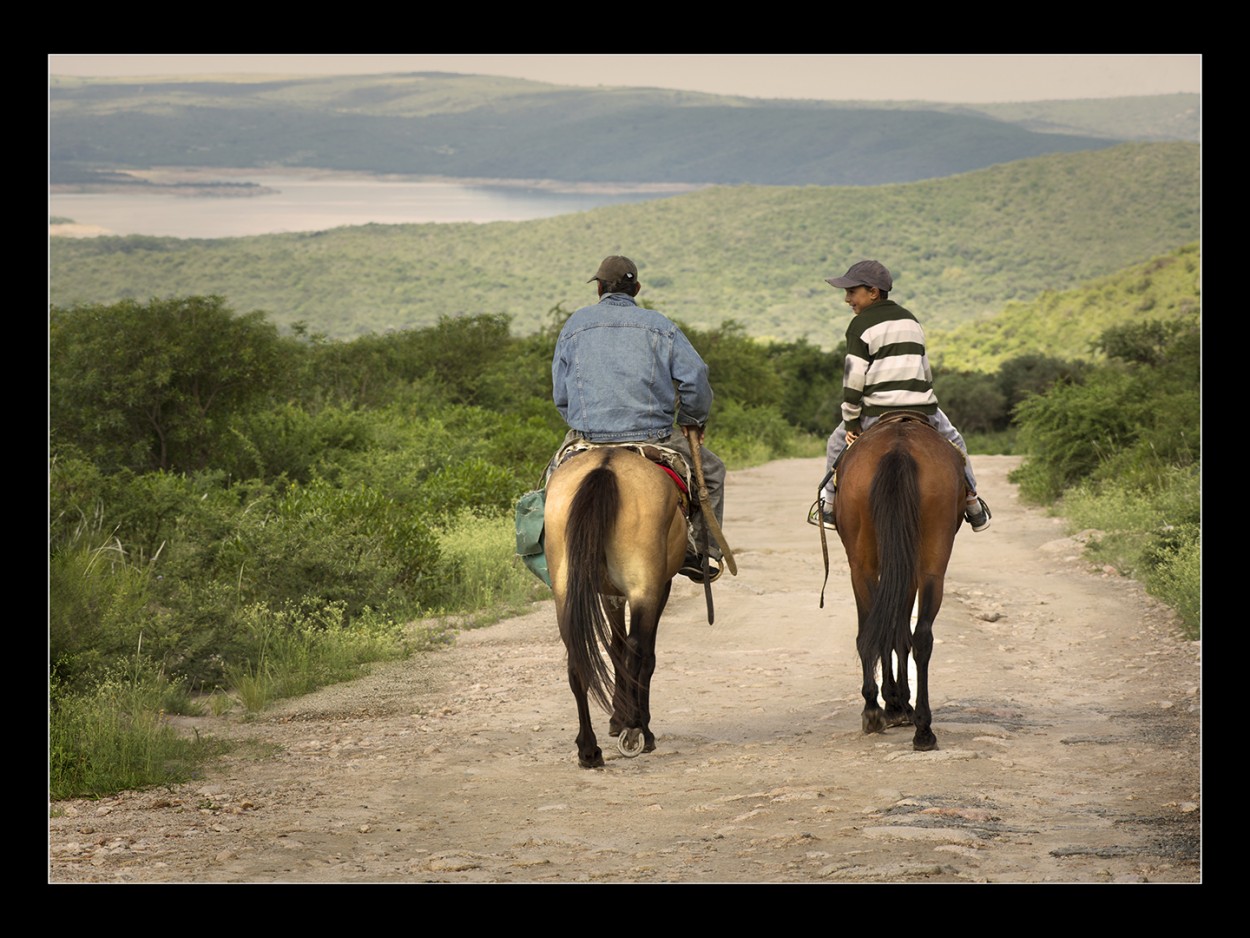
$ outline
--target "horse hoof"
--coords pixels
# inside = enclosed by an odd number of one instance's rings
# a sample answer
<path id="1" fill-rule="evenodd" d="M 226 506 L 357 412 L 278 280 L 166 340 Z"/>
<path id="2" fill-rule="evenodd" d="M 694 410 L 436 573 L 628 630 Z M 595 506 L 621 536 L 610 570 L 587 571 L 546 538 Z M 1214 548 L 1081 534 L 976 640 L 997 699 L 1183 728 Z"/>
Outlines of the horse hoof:
<path id="1" fill-rule="evenodd" d="M 630 728 L 621 732 L 617 739 L 617 747 L 621 754 L 630 758 L 636 757 L 644 751 L 646 744 L 641 728 Z M 654 749 L 653 742 L 650 749 Z"/>
<path id="2" fill-rule="evenodd" d="M 933 751 L 939 749 L 935 735 L 930 732 L 922 734 L 918 732 L 913 741 L 914 750 L 919 751 Z"/>
<path id="3" fill-rule="evenodd" d="M 579 756 L 579 766 L 587 769 L 604 767 L 605 763 L 603 758 L 601 749 L 596 746 L 590 757 Z"/>
<path id="4" fill-rule="evenodd" d="M 885 724 L 890 727 L 899 726 L 908 726 L 913 725 L 913 718 L 911 712 L 900 710 L 891 710 L 887 709 L 885 716 Z"/>
<path id="5" fill-rule="evenodd" d="M 865 734 L 879 733 L 884 731 L 885 727 L 885 720 L 880 710 L 875 710 L 864 712 L 862 716 L 862 727 Z"/>

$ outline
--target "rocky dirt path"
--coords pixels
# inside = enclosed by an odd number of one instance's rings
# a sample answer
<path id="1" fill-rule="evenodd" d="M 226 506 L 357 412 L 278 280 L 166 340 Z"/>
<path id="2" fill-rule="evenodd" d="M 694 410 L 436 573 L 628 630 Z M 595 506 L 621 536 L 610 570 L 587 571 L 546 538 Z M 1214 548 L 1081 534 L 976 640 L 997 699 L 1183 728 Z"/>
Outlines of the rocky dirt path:
<path id="1" fill-rule="evenodd" d="M 245 742 L 207 778 L 174 789 L 58 804 L 50 823 L 49 882 L 393 883 L 1201 882 L 1200 644 L 1179 639 L 1172 616 L 1131 581 L 1089 568 L 1055 519 L 1019 504 L 1006 478 L 1014 457 L 979 457 L 977 472 L 995 514 L 989 531 L 957 537 L 931 670 L 937 752 L 914 753 L 909 728 L 862 735 L 854 607 L 840 544 L 832 541 L 825 609 L 818 608 L 824 572 L 818 530 L 802 522 L 823 471 L 823 460 L 789 460 L 729 474 L 725 530 L 740 567 L 715 585 L 716 622 L 708 626 L 701 588 L 679 577 L 660 631 L 652 703 L 658 751 L 628 760 L 607 743 L 603 770 L 578 769 L 575 750 L 576 716 L 550 601 L 521 617 L 459 635 L 455 646 L 280 706 L 256 721 L 200 717 L 196 729 Z"/>

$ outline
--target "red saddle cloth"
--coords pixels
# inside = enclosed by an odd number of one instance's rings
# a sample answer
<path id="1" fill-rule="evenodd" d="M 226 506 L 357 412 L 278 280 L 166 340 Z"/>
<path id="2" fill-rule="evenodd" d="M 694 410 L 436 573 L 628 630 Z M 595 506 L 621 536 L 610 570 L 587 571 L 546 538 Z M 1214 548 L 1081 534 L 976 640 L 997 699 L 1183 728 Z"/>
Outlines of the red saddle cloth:
<path id="1" fill-rule="evenodd" d="M 670 476 L 677 485 L 683 494 L 689 495 L 689 490 L 684 480 L 673 470 L 666 465 L 657 462 L 656 465 Z"/>

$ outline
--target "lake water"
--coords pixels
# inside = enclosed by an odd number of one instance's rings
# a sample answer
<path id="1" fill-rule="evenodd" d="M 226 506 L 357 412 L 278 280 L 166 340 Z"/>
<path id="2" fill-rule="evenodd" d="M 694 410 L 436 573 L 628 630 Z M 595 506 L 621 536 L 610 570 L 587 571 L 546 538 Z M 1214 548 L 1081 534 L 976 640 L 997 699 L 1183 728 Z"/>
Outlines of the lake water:
<path id="1" fill-rule="evenodd" d="M 185 238 L 213 238 L 324 230 L 345 225 L 513 221 L 522 221 L 579 212 L 607 205 L 645 201 L 670 196 L 686 189 L 560 190 L 549 184 L 528 187 L 485 183 L 469 184 L 454 181 L 381 178 L 347 173 L 222 175 L 200 174 L 203 179 L 256 182 L 276 192 L 249 197 L 188 196 L 126 192 L 79 193 L 55 192 L 49 194 L 49 215 L 118 235 L 136 234 Z"/>

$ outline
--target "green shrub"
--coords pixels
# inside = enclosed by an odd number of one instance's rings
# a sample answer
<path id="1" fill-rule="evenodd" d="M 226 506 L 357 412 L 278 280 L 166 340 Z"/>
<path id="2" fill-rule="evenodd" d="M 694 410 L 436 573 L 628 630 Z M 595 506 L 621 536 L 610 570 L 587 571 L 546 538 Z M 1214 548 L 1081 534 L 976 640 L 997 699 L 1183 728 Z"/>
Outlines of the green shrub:
<path id="1" fill-rule="evenodd" d="M 217 558 L 216 569 L 221 576 L 237 576 L 241 595 L 247 602 L 262 601 L 274 606 L 309 601 L 319 604 L 343 603 L 349 618 L 389 597 L 411 609 L 426 603 L 425 589 L 432 586 L 439 558 L 437 542 L 430 526 L 417 507 L 401 504 L 364 485 L 342 490 L 318 479 L 306 486 L 297 485 L 237 516 L 235 530 Z"/>
<path id="2" fill-rule="evenodd" d="M 141 644 L 144 631 L 154 625 L 154 617 L 148 608 L 151 565 L 133 562 L 118 540 L 114 539 L 98 547 L 76 546 L 57 551 L 49 559 L 49 660 L 66 683 L 76 688 L 90 687 L 121 658 L 130 655 Z"/>
<path id="3" fill-rule="evenodd" d="M 110 670 L 91 691 L 81 692 L 70 689 L 55 672 L 49 678 L 49 795 L 54 800 L 105 795 L 118 791 L 179 783 L 190 779 L 201 764 L 223 751 L 225 743 L 209 739 L 185 739 L 163 721 L 170 700 L 179 696 L 180 688 L 171 685 L 138 654 L 128 670 Z"/>
<path id="4" fill-rule="evenodd" d="M 233 416 L 264 405 L 267 392 L 283 380 L 284 368 L 296 351 L 292 342 L 278 338 L 277 328 L 258 312 L 237 316 L 219 296 L 154 299 L 144 305 L 128 299 L 110 305 L 94 304 L 51 308 L 49 319 L 49 406 L 51 427 L 57 440 L 76 444 L 106 470 L 202 469 L 212 464 Z"/>
<path id="5" fill-rule="evenodd" d="M 342 603 L 323 605 L 289 603 L 278 609 L 259 602 L 243 609 L 239 622 L 250 638 L 241 662 L 226 668 L 231 685 L 249 713 L 258 712 L 275 699 L 302 695 L 324 686 L 360 676 L 371 662 L 405 657 L 408 651 L 401 626 L 389 617 L 366 607 L 349 622 Z"/>
<path id="6" fill-rule="evenodd" d="M 1197 638 L 1200 627 L 1201 605 L 1201 512 L 1200 473 L 1192 468 L 1175 467 L 1157 474 L 1151 485 L 1133 477 L 1111 481 L 1088 481 L 1069 490 L 1063 497 L 1062 509 L 1071 530 L 1097 529 L 1102 535 L 1086 547 L 1088 555 L 1099 562 L 1111 564 L 1123 573 L 1141 581 L 1149 591 L 1175 609 L 1180 616 L 1187 635 Z"/>
<path id="7" fill-rule="evenodd" d="M 1186 635 L 1191 639 L 1199 639 L 1201 635 L 1201 575 L 1202 571 L 1200 538 L 1191 533 L 1189 537 L 1172 539 L 1174 544 L 1163 551 L 1156 550 L 1152 557 L 1150 569 L 1145 579 L 1148 591 L 1176 610 L 1184 625 Z"/>
<path id="8" fill-rule="evenodd" d="M 471 511 L 462 511 L 439 532 L 440 554 L 442 558 L 441 600 L 435 611 L 445 614 L 467 615 L 480 625 L 484 614 L 492 621 L 522 608 L 530 602 L 550 596 L 550 589 L 524 566 L 515 554 L 516 540 L 513 515 L 486 517 Z"/>
<path id="9" fill-rule="evenodd" d="M 973 433 L 989 433 L 1007 428 L 1010 415 L 1006 396 L 1000 388 L 998 380 L 994 376 L 959 372 L 950 372 L 941 375 L 936 381 L 935 388 L 943 411 L 966 439 Z"/>
<path id="10" fill-rule="evenodd" d="M 423 508 L 431 520 L 449 519 L 464 511 L 497 517 L 510 511 L 518 498 L 527 488 L 524 481 L 520 480 L 507 468 L 498 466 L 480 457 L 474 457 L 440 468 L 428 478 L 422 488 Z"/>
<path id="11" fill-rule="evenodd" d="M 223 444 L 214 465 L 230 478 L 273 480 L 280 478 L 301 482 L 310 482 L 319 466 L 338 462 L 342 454 L 365 451 L 372 445 L 372 422 L 367 415 L 330 407 L 311 413 L 291 403 L 286 403 L 268 410 L 242 415 L 232 423 L 231 435 Z"/>
<path id="12" fill-rule="evenodd" d="M 1027 398 L 1016 409 L 1015 420 L 1019 428 L 1018 443 L 1028 456 L 1025 466 L 1013 473 L 1009 480 L 1019 483 L 1021 495 L 1032 501 L 1049 502 L 1060 496 L 1066 488 L 1093 474 L 1102 460 L 1122 449 L 1135 438 L 1145 404 L 1131 394 L 1133 383 L 1130 376 L 1120 371 L 1101 370 L 1085 384 L 1056 385 L 1046 394 Z"/>
<path id="13" fill-rule="evenodd" d="M 809 436 L 798 431 L 785 420 L 775 406 L 748 407 L 731 400 L 715 410 L 708 425 L 706 445 L 731 468 L 744 468 L 762 463 L 771 459 L 800 455 L 813 455 L 814 442 Z M 818 450 L 823 452 L 824 447 L 822 442 Z"/>

